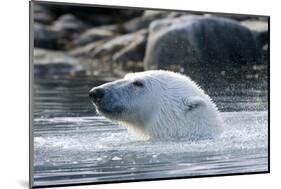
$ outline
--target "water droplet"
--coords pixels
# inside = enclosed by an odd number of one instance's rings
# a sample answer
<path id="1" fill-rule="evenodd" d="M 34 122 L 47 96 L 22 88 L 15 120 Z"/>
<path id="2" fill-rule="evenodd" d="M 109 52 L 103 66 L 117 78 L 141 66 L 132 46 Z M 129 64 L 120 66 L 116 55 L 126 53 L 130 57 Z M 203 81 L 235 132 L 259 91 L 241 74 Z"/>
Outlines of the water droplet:
<path id="1" fill-rule="evenodd" d="M 118 161 L 123 159 L 122 158 L 115 156 L 111 159 L 114 161 Z"/>
<path id="2" fill-rule="evenodd" d="M 152 156 L 153 158 L 157 158 L 159 154 L 153 154 Z"/>

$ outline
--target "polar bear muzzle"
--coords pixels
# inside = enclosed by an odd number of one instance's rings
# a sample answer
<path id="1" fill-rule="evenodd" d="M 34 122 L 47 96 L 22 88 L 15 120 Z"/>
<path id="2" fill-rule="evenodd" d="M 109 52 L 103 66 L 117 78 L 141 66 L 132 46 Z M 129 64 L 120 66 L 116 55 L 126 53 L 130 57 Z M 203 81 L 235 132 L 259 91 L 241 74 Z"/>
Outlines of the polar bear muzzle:
<path id="1" fill-rule="evenodd" d="M 105 90 L 101 88 L 92 88 L 94 89 L 90 90 L 89 94 L 89 98 L 95 103 L 99 102 L 100 101 L 101 101 L 104 96 L 105 92 Z"/>
<path id="2" fill-rule="evenodd" d="M 95 87 L 89 91 L 89 97 L 92 102 L 96 108 L 97 112 L 113 119 L 114 118 L 116 119 L 121 116 L 121 115 L 125 110 L 125 108 L 122 103 L 119 99 L 119 95 L 115 92 L 115 94 L 112 90 L 113 86 L 108 86 L 104 87 L 102 86 L 98 86 L 100 87 Z"/>

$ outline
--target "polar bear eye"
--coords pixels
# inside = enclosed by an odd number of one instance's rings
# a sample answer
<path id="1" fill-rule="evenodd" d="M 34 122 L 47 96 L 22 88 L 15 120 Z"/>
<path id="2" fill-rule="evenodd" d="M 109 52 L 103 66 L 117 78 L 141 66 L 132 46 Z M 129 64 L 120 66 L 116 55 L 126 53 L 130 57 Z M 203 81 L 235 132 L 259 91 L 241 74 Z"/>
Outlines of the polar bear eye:
<path id="1" fill-rule="evenodd" d="M 133 85 L 139 87 L 143 87 L 145 85 L 141 82 L 139 81 L 135 81 L 134 80 Z"/>

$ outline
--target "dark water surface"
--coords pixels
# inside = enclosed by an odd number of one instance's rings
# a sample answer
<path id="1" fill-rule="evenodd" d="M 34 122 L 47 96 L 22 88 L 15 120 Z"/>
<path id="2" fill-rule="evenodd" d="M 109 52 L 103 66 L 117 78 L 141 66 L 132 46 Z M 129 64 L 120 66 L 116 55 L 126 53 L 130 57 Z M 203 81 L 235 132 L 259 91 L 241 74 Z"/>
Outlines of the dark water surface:
<path id="1" fill-rule="evenodd" d="M 120 180 L 129 180 L 151 178 L 158 178 L 201 175 L 212 175 L 217 174 L 267 171 L 268 165 L 268 103 L 267 82 L 246 81 L 234 83 L 211 83 L 203 87 L 214 100 L 218 106 L 225 123 L 225 131 L 218 139 L 197 141 L 159 142 L 141 141 L 129 135 L 124 128 L 113 123 L 103 117 L 96 115 L 95 111 L 88 98 L 88 91 L 93 87 L 103 83 L 86 78 L 56 79 L 35 78 L 33 103 L 34 119 L 33 123 L 34 143 L 34 186 L 58 184 L 81 183 Z"/>

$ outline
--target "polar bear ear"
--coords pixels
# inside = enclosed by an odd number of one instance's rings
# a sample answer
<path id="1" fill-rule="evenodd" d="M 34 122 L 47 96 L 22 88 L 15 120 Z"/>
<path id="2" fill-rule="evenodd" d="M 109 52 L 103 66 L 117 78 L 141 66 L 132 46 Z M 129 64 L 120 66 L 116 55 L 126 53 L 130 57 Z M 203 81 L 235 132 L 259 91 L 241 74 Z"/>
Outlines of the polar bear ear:
<path id="1" fill-rule="evenodd" d="M 124 79 L 127 79 L 133 76 L 133 73 L 127 73 L 124 77 Z"/>
<path id="2" fill-rule="evenodd" d="M 192 111 L 196 109 L 201 107 L 202 106 L 206 105 L 205 100 L 198 96 L 192 96 L 190 97 L 186 97 L 182 99 L 182 103 L 184 106 L 184 110 L 187 112 Z"/>

